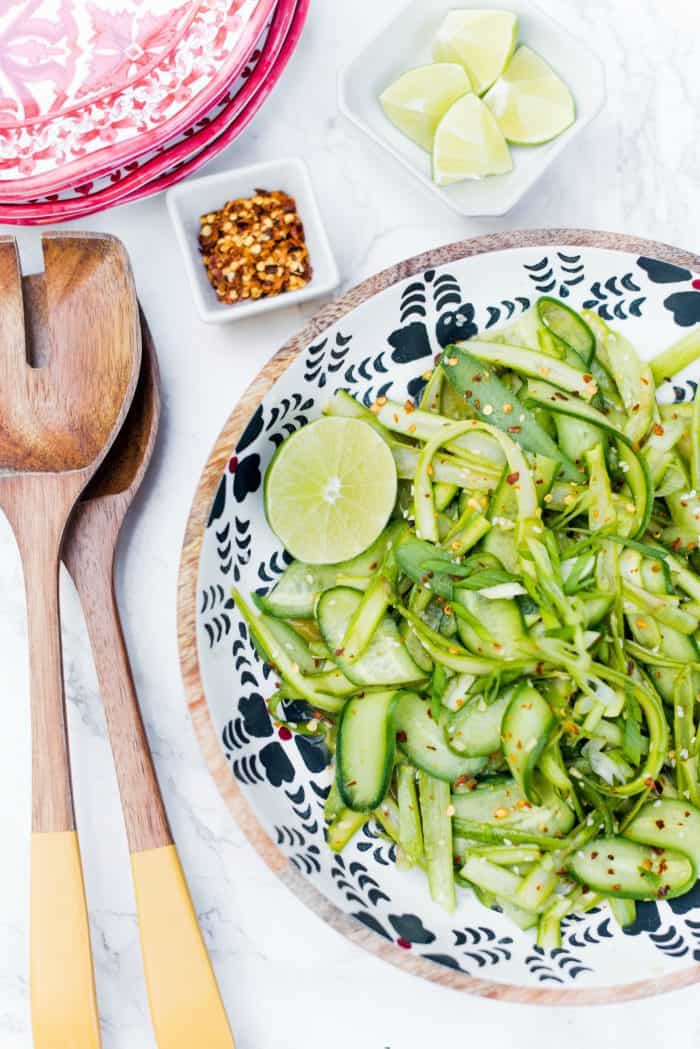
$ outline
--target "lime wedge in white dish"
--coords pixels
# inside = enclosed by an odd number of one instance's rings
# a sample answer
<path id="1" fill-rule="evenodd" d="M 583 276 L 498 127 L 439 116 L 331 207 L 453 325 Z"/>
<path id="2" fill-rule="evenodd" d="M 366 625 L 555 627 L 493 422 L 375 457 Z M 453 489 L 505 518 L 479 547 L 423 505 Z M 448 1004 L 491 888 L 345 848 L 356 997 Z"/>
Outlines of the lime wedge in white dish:
<path id="1" fill-rule="evenodd" d="M 380 102 L 387 117 L 398 129 L 428 152 L 432 149 L 434 135 L 437 124 L 454 101 L 472 90 L 470 80 L 461 64 L 444 62 L 426 65 L 408 71 L 387 87 L 380 97 Z"/>
<path id="2" fill-rule="evenodd" d="M 382 437 L 364 421 L 348 418 L 322 418 L 305 426 L 293 434 L 280 446 L 266 473 L 264 489 L 265 512 L 270 526 L 294 558 L 309 564 L 336 563 L 350 559 L 364 551 L 375 541 L 386 525 L 394 507 L 397 491 L 397 474 L 392 454 Z"/>
<path id="3" fill-rule="evenodd" d="M 504 135 L 510 143 L 522 145 L 538 145 L 552 140 L 573 124 L 576 118 L 575 104 L 568 87 L 542 58 L 528 47 L 522 45 L 516 51 L 502 75 L 487 93 L 484 100 L 495 116 Z"/>
<path id="4" fill-rule="evenodd" d="M 512 160 L 508 146 L 498 124 L 487 106 L 474 94 L 470 94 L 456 101 L 442 119 L 436 131 L 433 149 L 433 180 L 439 187 L 468 179 L 479 179 L 488 175 L 508 173 L 512 168 Z"/>
<path id="5" fill-rule="evenodd" d="M 515 48 L 518 30 L 517 17 L 511 12 L 493 9 L 451 10 L 440 25 L 433 48 L 433 57 L 436 62 L 459 62 L 467 70 L 474 91 L 480 95 L 487 91 L 504 70 Z"/>

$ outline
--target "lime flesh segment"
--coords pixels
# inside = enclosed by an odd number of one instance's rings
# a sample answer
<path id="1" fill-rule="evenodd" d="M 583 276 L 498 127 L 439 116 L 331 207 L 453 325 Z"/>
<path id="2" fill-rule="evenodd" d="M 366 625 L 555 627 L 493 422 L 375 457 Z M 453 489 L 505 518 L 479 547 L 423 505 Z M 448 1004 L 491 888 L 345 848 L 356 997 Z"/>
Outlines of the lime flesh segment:
<path id="1" fill-rule="evenodd" d="M 455 10 L 448 13 L 441 24 L 433 48 L 433 57 L 436 62 L 457 62 L 462 64 L 468 72 L 474 91 L 481 96 L 493 84 L 503 71 L 515 48 L 518 29 L 517 17 L 513 13 L 503 10 Z"/>
<path id="2" fill-rule="evenodd" d="M 453 63 L 435 63 L 408 71 L 387 87 L 380 97 L 380 102 L 387 117 L 403 133 L 427 151 L 431 151 L 436 125 L 455 100 L 471 91 L 471 83 L 467 74 L 461 65 Z"/>
<path id="3" fill-rule="evenodd" d="M 576 115 L 574 100 L 567 86 L 540 56 L 526 46 L 520 46 L 508 64 L 503 74 L 486 95 L 484 100 L 493 113 L 506 139 L 511 143 L 525 145 L 536 145 L 544 143 L 556 137 L 573 124 Z"/>
<path id="4" fill-rule="evenodd" d="M 476 95 L 470 94 L 455 102 L 442 119 L 436 131 L 433 152 L 433 178 L 437 185 L 446 185 L 467 179 L 481 178 L 493 174 L 503 174 L 512 170 L 512 161 L 507 144 L 500 129 L 491 112 Z"/>
<path id="5" fill-rule="evenodd" d="M 394 507 L 397 491 L 397 474 L 392 454 L 383 439 L 364 421 L 347 418 L 323 418 L 309 424 L 296 432 L 282 444 L 269 466 L 265 479 L 265 511 L 270 526 L 294 558 L 309 564 L 331 564 L 350 559 L 361 553 L 375 541 L 385 526 Z"/>

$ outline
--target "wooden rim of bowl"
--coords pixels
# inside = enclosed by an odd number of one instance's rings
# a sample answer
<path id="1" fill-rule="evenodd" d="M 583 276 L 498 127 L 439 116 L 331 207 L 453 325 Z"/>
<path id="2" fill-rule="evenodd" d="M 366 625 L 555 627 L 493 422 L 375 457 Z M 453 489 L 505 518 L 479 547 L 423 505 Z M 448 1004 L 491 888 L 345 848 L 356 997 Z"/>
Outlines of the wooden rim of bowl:
<path id="1" fill-rule="evenodd" d="M 197 584 L 200 556 L 210 508 L 223 473 L 249 419 L 279 377 L 322 332 L 352 310 L 386 288 L 421 271 L 482 254 L 511 249 L 560 245 L 614 250 L 653 257 L 700 273 L 700 257 L 666 244 L 608 232 L 562 228 L 490 234 L 431 249 L 392 266 L 367 279 L 324 308 L 264 366 L 242 396 L 222 430 L 204 467 L 190 511 L 181 556 L 178 587 L 178 641 L 187 705 L 207 767 L 232 815 L 265 862 L 296 896 L 328 924 L 356 944 L 405 971 L 440 985 L 498 1000 L 531 1004 L 576 1006 L 629 1001 L 685 987 L 700 980 L 700 965 L 694 965 L 676 973 L 609 988 L 559 989 L 534 988 L 476 978 L 422 958 L 387 941 L 338 908 L 298 872 L 265 831 L 228 767 L 204 692 L 196 641 Z"/>

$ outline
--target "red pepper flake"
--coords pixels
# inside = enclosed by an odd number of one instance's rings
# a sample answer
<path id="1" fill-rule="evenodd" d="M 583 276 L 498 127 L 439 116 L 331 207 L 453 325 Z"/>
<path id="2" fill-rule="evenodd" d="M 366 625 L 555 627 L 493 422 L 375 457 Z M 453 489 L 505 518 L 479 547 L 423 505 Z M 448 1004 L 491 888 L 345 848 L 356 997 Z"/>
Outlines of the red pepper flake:
<path id="1" fill-rule="evenodd" d="M 520 473 L 516 471 L 508 475 L 506 479 L 509 485 L 515 485 L 519 481 L 520 477 Z"/>
<path id="2" fill-rule="evenodd" d="M 344 648 L 337 648 L 334 653 L 336 657 L 339 657 L 343 655 L 345 650 Z"/>
<path id="3" fill-rule="evenodd" d="M 521 432 L 522 428 L 522 427 L 518 425 L 513 425 L 515 426 L 509 426 L 508 428 L 508 432 L 516 434 Z"/>
<path id="4" fill-rule="evenodd" d="M 621 884 L 619 883 L 614 883 L 612 886 L 612 890 L 617 892 L 621 891 Z"/>
<path id="5" fill-rule="evenodd" d="M 477 781 L 474 779 L 469 777 L 468 774 L 462 774 L 455 780 L 454 785 L 455 788 L 462 786 L 467 786 L 468 789 L 471 790 L 477 785 Z"/>
<path id="6" fill-rule="evenodd" d="M 426 745 L 426 749 L 428 749 L 432 751 L 436 751 L 437 749 L 437 747 L 433 745 L 428 745 L 430 744 Z"/>
<path id="7" fill-rule="evenodd" d="M 665 823 L 663 819 L 659 819 L 655 820 L 655 822 L 656 827 L 661 830 L 665 829 Z"/>
<path id="8" fill-rule="evenodd" d="M 407 399 L 404 404 L 404 411 L 406 414 L 410 414 L 416 410 L 414 402 L 410 399 Z"/>
<path id="9" fill-rule="evenodd" d="M 396 942 L 399 947 L 406 950 L 410 950 L 412 946 L 410 942 L 403 938 L 398 938 Z"/>
<path id="10" fill-rule="evenodd" d="M 668 894 L 670 890 L 670 885 L 660 886 L 657 892 L 657 897 L 660 899 L 664 899 Z"/>
<path id="11" fill-rule="evenodd" d="M 407 733 L 403 730 L 399 730 L 396 734 L 396 741 L 400 743 L 407 743 Z"/>
<path id="12" fill-rule="evenodd" d="M 280 739 L 285 742 L 290 740 L 292 737 L 292 732 L 285 726 L 281 726 L 278 730 L 278 734 Z"/>
<path id="13" fill-rule="evenodd" d="M 637 403 L 633 404 L 631 410 L 633 412 L 638 412 L 640 408 L 640 405 L 638 401 Z"/>
<path id="14" fill-rule="evenodd" d="M 665 431 L 663 426 L 657 422 L 654 424 L 653 429 L 654 434 L 660 437 L 664 435 Z"/>
<path id="15" fill-rule="evenodd" d="M 674 550 L 678 550 L 682 544 L 682 541 L 681 537 L 676 537 L 671 544 L 671 548 Z"/>
<path id="16" fill-rule="evenodd" d="M 598 851 L 592 851 L 591 854 L 591 859 L 595 860 L 598 856 L 599 855 Z"/>

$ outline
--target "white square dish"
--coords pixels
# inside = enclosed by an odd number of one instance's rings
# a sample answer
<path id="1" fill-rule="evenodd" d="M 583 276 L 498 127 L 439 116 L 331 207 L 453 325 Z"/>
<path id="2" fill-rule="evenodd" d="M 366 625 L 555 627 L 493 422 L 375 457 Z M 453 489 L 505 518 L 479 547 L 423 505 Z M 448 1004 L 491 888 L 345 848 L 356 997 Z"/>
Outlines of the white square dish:
<path id="1" fill-rule="evenodd" d="M 339 273 L 325 230 L 306 165 L 299 158 L 288 158 L 253 165 L 181 183 L 166 194 L 168 208 L 182 253 L 198 311 L 205 322 L 218 323 L 243 319 L 261 313 L 294 305 L 332 292 L 339 284 Z M 301 289 L 254 300 L 245 300 L 232 304 L 219 303 L 203 266 L 198 242 L 201 214 L 221 208 L 228 200 L 252 196 L 258 188 L 283 190 L 295 199 L 298 213 L 303 223 L 312 271 L 311 281 Z"/>
<path id="2" fill-rule="evenodd" d="M 465 216 L 493 216 L 505 214 L 515 205 L 567 145 L 598 114 L 605 100 L 605 72 L 601 61 L 591 49 L 526 0 L 454 0 L 413 0 L 381 30 L 339 75 L 339 106 L 345 116 L 386 149 L 416 177 L 454 210 Z M 385 116 L 378 99 L 384 88 L 406 71 L 432 61 L 431 51 L 437 30 L 445 14 L 455 8 L 500 8 L 515 12 L 519 22 L 518 42 L 526 44 L 541 55 L 569 86 L 575 101 L 577 115 L 574 124 L 556 139 L 541 146 L 527 147 L 511 146 L 514 169 L 506 174 L 439 187 L 431 179 L 431 156 L 400 132 Z"/>

